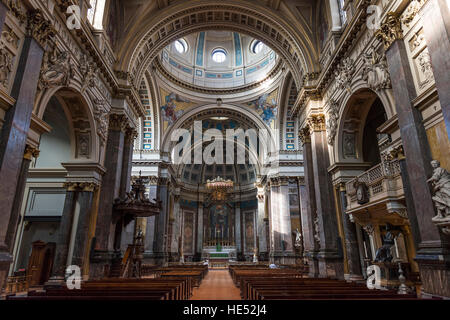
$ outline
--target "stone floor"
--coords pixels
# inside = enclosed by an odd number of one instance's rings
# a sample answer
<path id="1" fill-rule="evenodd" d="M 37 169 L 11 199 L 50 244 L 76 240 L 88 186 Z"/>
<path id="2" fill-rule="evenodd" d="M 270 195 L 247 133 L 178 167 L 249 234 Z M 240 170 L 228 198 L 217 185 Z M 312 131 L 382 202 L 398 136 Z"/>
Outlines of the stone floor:
<path id="1" fill-rule="evenodd" d="M 207 276 L 203 280 L 199 288 L 195 288 L 191 300 L 241 300 L 240 293 L 239 289 L 234 285 L 231 277 L 227 269 L 217 270 L 209 270 Z"/>

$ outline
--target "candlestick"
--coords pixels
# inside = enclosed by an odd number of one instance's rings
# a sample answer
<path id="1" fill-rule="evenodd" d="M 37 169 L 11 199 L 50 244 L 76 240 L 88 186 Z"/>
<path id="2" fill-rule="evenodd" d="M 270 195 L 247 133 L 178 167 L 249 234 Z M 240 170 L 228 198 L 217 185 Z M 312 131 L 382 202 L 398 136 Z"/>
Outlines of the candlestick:
<path id="1" fill-rule="evenodd" d="M 368 258 L 368 254 L 366 244 L 364 240 L 363 242 L 365 254 L 365 258 Z"/>

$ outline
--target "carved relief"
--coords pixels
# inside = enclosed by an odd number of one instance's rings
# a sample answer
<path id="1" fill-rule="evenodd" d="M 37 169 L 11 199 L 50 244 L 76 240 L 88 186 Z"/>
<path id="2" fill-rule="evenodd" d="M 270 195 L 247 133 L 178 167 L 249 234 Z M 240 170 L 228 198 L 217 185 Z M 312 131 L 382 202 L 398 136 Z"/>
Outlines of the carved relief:
<path id="1" fill-rule="evenodd" d="M 40 88 L 50 88 L 58 86 L 68 86 L 72 77 L 73 71 L 71 64 L 71 60 L 70 53 L 65 51 L 58 54 L 56 54 L 56 48 L 50 56 L 46 53 L 44 57 L 43 66 L 41 71 Z"/>
<path id="2" fill-rule="evenodd" d="M 43 14 L 41 10 L 37 9 L 31 10 L 28 14 L 28 20 L 27 31 L 28 35 L 34 38 L 41 46 L 45 48 L 48 42 L 51 38 L 55 36 L 56 31 L 55 30 L 49 21 L 45 19 Z"/>
<path id="3" fill-rule="evenodd" d="M 94 103 L 95 103 L 94 118 L 97 124 L 97 134 L 100 136 L 102 145 L 106 143 L 107 138 L 108 134 L 109 119 L 108 115 L 108 111 L 105 106 L 105 101 L 101 100 L 95 100 Z"/>
<path id="4" fill-rule="evenodd" d="M 318 245 L 320 246 L 321 242 L 320 237 L 319 218 L 318 219 L 317 215 L 313 222 L 314 226 L 314 238 Z"/>
<path id="5" fill-rule="evenodd" d="M 90 153 L 90 139 L 89 134 L 81 134 L 81 133 L 77 135 L 77 157 L 89 157 Z"/>
<path id="6" fill-rule="evenodd" d="M 355 72 L 355 65 L 353 60 L 349 57 L 346 57 L 341 63 L 334 72 L 335 78 L 337 83 L 341 88 L 345 88 L 348 90 L 350 90 L 354 72 Z"/>
<path id="7" fill-rule="evenodd" d="M 418 63 L 418 68 L 420 72 L 420 77 L 422 81 L 419 82 L 419 88 L 422 89 L 427 85 L 432 82 L 434 82 L 434 77 L 432 68 L 431 63 L 431 58 L 429 54 L 428 50 L 425 50 L 420 53 L 416 60 L 417 65 Z"/>
<path id="8" fill-rule="evenodd" d="M 334 142 L 337 131 L 338 126 L 339 114 L 339 105 L 340 104 L 333 100 L 330 103 L 330 108 L 328 112 L 328 118 L 326 126 L 327 136 L 328 142 L 330 145 L 334 145 Z"/>
<path id="9" fill-rule="evenodd" d="M 83 92 L 88 86 L 91 87 L 96 87 L 97 73 L 98 69 L 96 65 L 93 61 L 89 61 L 86 55 L 83 55 L 80 62 L 80 72 L 83 78 L 81 91 Z"/>
<path id="10" fill-rule="evenodd" d="M 13 57 L 8 50 L 4 47 L 0 49 L 0 83 L 4 88 L 8 88 L 10 75 L 12 71 L 13 65 Z"/>
<path id="11" fill-rule="evenodd" d="M 363 53 L 362 57 L 364 64 L 362 71 L 362 75 L 363 79 L 367 82 L 370 88 L 374 90 L 378 90 L 391 88 L 391 81 L 388 69 L 387 61 L 385 56 L 378 54 L 374 49 L 371 54 Z"/>
<path id="12" fill-rule="evenodd" d="M 354 133 L 344 132 L 343 135 L 343 146 L 344 156 L 347 157 L 351 157 L 355 158 L 356 156 L 356 150 L 355 135 Z"/>

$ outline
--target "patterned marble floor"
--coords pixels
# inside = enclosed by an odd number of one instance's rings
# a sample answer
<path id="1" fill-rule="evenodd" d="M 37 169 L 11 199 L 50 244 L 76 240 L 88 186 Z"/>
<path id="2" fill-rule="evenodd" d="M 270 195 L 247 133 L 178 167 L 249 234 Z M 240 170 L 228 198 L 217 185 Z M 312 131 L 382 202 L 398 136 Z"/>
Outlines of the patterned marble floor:
<path id="1" fill-rule="evenodd" d="M 241 300 L 240 295 L 239 289 L 234 285 L 231 277 L 227 268 L 222 270 L 209 270 L 208 274 L 203 280 L 199 288 L 195 288 L 191 300 Z"/>

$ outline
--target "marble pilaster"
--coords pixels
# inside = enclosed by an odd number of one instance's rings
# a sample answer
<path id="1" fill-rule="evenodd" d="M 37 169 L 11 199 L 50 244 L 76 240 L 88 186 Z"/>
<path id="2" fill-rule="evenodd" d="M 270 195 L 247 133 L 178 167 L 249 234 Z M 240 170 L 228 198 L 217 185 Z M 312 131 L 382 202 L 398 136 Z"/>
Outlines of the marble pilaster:
<path id="1" fill-rule="evenodd" d="M 89 238 L 89 224 L 92 211 L 95 188 L 95 186 L 86 185 L 78 194 L 78 198 L 77 200 L 80 208 L 75 236 L 74 248 L 73 253 L 72 260 L 72 264 L 79 266 L 83 268 L 85 264 L 85 259 L 89 250 L 88 242 Z M 85 274 L 84 270 L 82 268 L 82 274 Z"/>
<path id="2" fill-rule="evenodd" d="M 11 93 L 11 97 L 15 99 L 15 104 L 6 111 L 0 138 L 0 193 L 2 197 L 0 208 L 0 221 L 5 222 L 0 225 L 0 288 L 2 287 L 12 259 L 10 246 L 13 239 L 8 239 L 13 233 L 8 231 L 13 211 L 15 194 L 19 183 L 19 177 L 22 170 L 22 161 L 27 139 L 27 135 L 30 125 L 32 112 L 39 76 L 44 51 L 41 45 L 32 37 L 25 37 L 21 55 L 19 59 L 18 67 Z"/>
<path id="3" fill-rule="evenodd" d="M 162 204 L 162 208 L 159 215 L 156 216 L 155 221 L 155 238 L 153 251 L 158 263 L 165 263 L 167 258 L 168 250 L 170 244 L 168 242 L 168 209 L 169 211 L 168 204 L 169 204 L 168 197 L 168 178 L 160 178 L 158 184 L 158 197 Z"/>
<path id="4" fill-rule="evenodd" d="M 450 141 L 450 75 L 449 71 L 450 63 L 450 10 L 448 1 L 444 0 L 428 0 L 424 5 L 421 10 L 422 21 L 426 40 L 429 53 L 431 57 L 431 64 L 441 107 L 447 131 L 447 136 Z"/>
<path id="5" fill-rule="evenodd" d="M 343 278 L 343 264 L 342 257 L 339 252 L 338 241 L 338 224 L 331 180 L 328 172 L 329 160 L 328 146 L 325 128 L 325 118 L 323 114 L 317 114 L 312 116 L 307 120 L 311 131 L 311 139 L 312 161 L 316 201 L 318 233 L 320 234 L 320 248 L 318 256 L 319 264 L 319 275 L 322 277 Z"/>
<path id="6" fill-rule="evenodd" d="M 305 178 L 305 186 L 300 185 L 301 217 L 301 221 L 304 244 L 304 254 L 308 262 L 309 268 L 309 277 L 317 277 L 319 273 L 319 269 L 317 257 L 319 247 L 314 235 L 314 221 L 317 211 L 314 184 L 314 176 L 312 160 L 312 154 L 310 130 L 308 126 L 300 130 L 299 136 L 303 144 L 304 170 Z"/>
<path id="7" fill-rule="evenodd" d="M 355 224 L 350 221 L 348 214 L 346 214 L 347 205 L 347 201 L 345 185 L 342 184 L 339 190 L 341 209 L 343 229 L 345 238 L 345 245 L 347 257 L 348 273 L 349 271 L 348 280 L 363 280 L 361 270 L 362 272 L 360 260 L 358 243 L 356 233 L 356 228 Z"/>
<path id="8" fill-rule="evenodd" d="M 237 202 L 235 204 L 235 231 L 236 245 L 236 249 L 238 254 L 243 252 L 243 244 L 241 241 L 241 215 L 240 204 L 241 203 Z"/>
<path id="9" fill-rule="evenodd" d="M 105 161 L 106 172 L 103 177 L 96 223 L 95 238 L 95 250 L 90 269 L 91 276 L 95 278 L 103 275 L 104 265 L 109 263 L 116 240 L 114 235 L 118 234 L 112 218 L 114 200 L 119 197 L 121 183 L 124 143 L 124 132 L 127 126 L 127 120 L 124 115 L 112 114 L 110 116 L 108 137 L 106 147 L 106 153 L 107 161 Z"/>
<path id="10" fill-rule="evenodd" d="M 258 196 L 257 194 L 258 199 L 257 222 L 257 235 L 259 242 L 258 247 L 259 245 L 259 250 L 260 254 L 266 254 L 267 252 L 266 226 L 266 222 L 265 219 L 266 215 L 265 208 L 265 187 L 259 185 L 258 190 Z"/>
<path id="11" fill-rule="evenodd" d="M 413 210 L 408 210 L 408 215 L 417 249 L 415 259 L 419 266 L 419 270 L 424 286 L 422 290 L 427 293 L 445 296 L 446 292 L 438 283 L 447 283 L 450 278 L 450 266 L 449 243 L 433 223 L 432 218 L 436 215 L 430 188 L 427 181 L 432 174 L 431 161 L 431 152 L 423 122 L 421 111 L 415 107 L 412 101 L 417 97 L 412 74 L 399 18 L 394 14 L 388 14 L 378 35 L 384 42 L 389 70 L 398 118 L 398 123 L 402 140 L 408 182 L 405 186 L 410 189 L 410 194 L 404 193 L 411 198 L 406 201 L 413 205 Z M 446 46 L 445 42 L 441 45 L 434 43 L 443 37 L 438 31 L 438 34 L 427 37 L 427 42 L 431 41 L 431 50 L 434 56 Z M 443 29 L 442 23 L 437 16 L 437 21 L 428 21 L 437 24 L 436 30 Z M 442 73 L 447 71 L 442 70 L 436 74 L 442 86 Z M 442 96 L 443 102 L 448 104 L 448 93 Z M 434 63 L 443 63 L 439 58 Z M 448 82 L 445 88 L 448 92 Z M 442 105 L 443 112 L 446 105 Z M 434 268 L 435 272 L 428 272 Z M 447 55 L 448 51 L 441 53 Z M 438 39 L 432 39 L 435 35 Z M 445 68 L 445 63 L 441 66 Z"/>
<path id="12" fill-rule="evenodd" d="M 196 245 L 198 257 L 199 256 L 200 257 L 202 252 L 203 246 L 203 232 L 204 228 L 203 223 L 203 202 L 198 202 L 197 221 L 197 247 Z"/>

